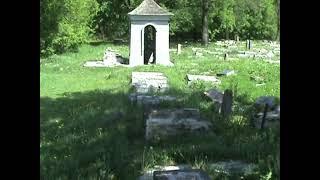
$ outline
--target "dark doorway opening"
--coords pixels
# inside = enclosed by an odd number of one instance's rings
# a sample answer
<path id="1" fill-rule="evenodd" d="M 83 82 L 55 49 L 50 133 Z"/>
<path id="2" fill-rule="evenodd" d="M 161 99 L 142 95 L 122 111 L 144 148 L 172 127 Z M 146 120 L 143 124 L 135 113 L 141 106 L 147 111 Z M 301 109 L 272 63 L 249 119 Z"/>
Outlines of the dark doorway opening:
<path id="1" fill-rule="evenodd" d="M 144 28 L 144 64 L 155 64 L 156 62 L 156 29 L 151 25 L 149 25 Z"/>

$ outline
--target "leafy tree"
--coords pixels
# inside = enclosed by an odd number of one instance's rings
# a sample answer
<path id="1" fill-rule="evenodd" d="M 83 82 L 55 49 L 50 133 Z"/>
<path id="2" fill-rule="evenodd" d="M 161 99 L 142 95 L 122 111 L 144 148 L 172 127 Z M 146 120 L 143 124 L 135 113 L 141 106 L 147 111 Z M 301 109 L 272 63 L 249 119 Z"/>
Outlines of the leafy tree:
<path id="1" fill-rule="evenodd" d="M 98 4 L 93 0 L 51 0 L 53 1 L 45 0 L 41 0 L 40 5 L 40 30 L 40 34 L 41 54 L 61 53 L 67 50 L 74 50 L 82 43 L 86 42 L 89 38 L 92 32 L 91 25 L 93 16 L 95 15 L 98 9 Z"/>
<path id="2" fill-rule="evenodd" d="M 203 45 L 207 46 L 208 44 L 209 39 L 208 24 L 209 9 L 209 5 L 210 1 L 209 3 L 210 0 L 202 0 L 202 41 Z"/>

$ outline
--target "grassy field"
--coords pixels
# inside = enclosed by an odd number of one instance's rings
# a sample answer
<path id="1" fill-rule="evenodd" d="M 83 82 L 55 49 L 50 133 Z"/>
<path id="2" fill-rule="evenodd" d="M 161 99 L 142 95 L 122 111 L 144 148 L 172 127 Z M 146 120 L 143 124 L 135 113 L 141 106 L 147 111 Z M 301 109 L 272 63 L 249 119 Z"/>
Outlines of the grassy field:
<path id="1" fill-rule="evenodd" d="M 206 170 L 213 179 L 224 179 L 207 169 L 210 162 L 233 159 L 259 164 L 259 170 L 254 179 L 268 179 L 268 174 L 273 179 L 279 179 L 279 132 L 271 130 L 262 131 L 251 127 L 250 120 L 251 106 L 257 97 L 265 95 L 280 96 L 280 70 L 279 65 L 251 59 L 241 59 L 229 61 L 225 61 L 206 54 L 200 58 L 193 56 L 191 48 L 200 44 L 184 45 L 182 54 L 171 53 L 171 59 L 176 65 L 172 67 L 150 65 L 131 68 L 122 67 L 108 68 L 86 68 L 82 65 L 89 60 L 101 60 L 105 49 L 109 47 L 116 50 L 125 57 L 129 56 L 128 46 L 104 43 L 99 45 L 83 45 L 78 52 L 52 56 L 41 60 L 40 89 L 40 163 L 41 179 L 136 179 L 143 171 L 156 165 L 188 164 Z M 151 144 L 147 144 L 144 139 L 144 125 L 142 109 L 129 103 L 128 94 L 132 92 L 130 84 L 132 71 L 148 71 L 163 72 L 168 78 L 171 90 L 167 93 L 182 98 L 181 102 L 174 104 L 162 104 L 161 107 L 188 107 L 199 108 L 202 115 L 214 124 L 213 132 L 205 136 L 187 137 Z M 213 110 L 212 102 L 203 96 L 203 92 L 216 86 L 206 83 L 197 83 L 188 87 L 185 78 L 186 74 L 199 74 L 214 75 L 226 69 L 232 69 L 238 72 L 235 76 L 221 77 L 222 83 L 215 88 L 222 90 L 229 88 L 235 91 L 234 111 L 230 120 L 222 120 Z M 251 76 L 263 77 L 265 85 L 256 87 L 256 82 L 250 79 Z M 214 45 L 210 45 L 207 49 L 212 49 Z"/>

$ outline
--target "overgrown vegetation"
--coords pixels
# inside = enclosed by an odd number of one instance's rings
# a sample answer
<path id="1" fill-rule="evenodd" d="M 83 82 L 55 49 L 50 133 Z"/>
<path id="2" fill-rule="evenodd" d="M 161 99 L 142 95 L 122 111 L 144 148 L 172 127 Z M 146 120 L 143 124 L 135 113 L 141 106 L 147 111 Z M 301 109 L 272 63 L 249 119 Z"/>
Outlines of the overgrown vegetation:
<path id="1" fill-rule="evenodd" d="M 259 165 L 259 169 L 253 179 L 279 179 L 279 143 L 280 139 L 279 132 L 275 130 L 266 130 L 262 131 L 254 128 L 250 125 L 250 117 L 251 105 L 257 97 L 265 95 L 280 96 L 280 70 L 279 65 L 251 59 L 241 59 L 230 61 L 221 60 L 205 54 L 203 58 L 195 58 L 192 54 L 191 48 L 201 44 L 184 45 L 181 56 L 171 52 L 171 59 L 176 65 L 170 68 L 157 65 L 152 65 L 130 68 L 121 67 L 109 68 L 83 68 L 84 61 L 101 59 L 106 48 L 111 47 L 127 58 L 129 50 L 127 45 L 118 46 L 110 44 L 102 44 L 100 45 L 82 45 L 77 53 L 70 52 L 41 59 L 40 93 L 40 165 L 41 179 L 114 179 L 129 180 L 136 179 L 145 170 L 156 165 L 190 164 L 195 167 L 199 167 L 207 171 L 213 179 L 226 179 L 209 170 L 210 162 L 232 159 L 255 163 Z M 206 136 L 201 136 L 186 137 L 153 144 L 147 144 L 144 139 L 144 122 L 142 114 L 142 109 L 129 103 L 131 71 L 153 71 L 162 72 L 168 77 L 171 88 L 169 94 L 183 99 L 177 106 L 199 108 L 203 117 L 211 121 L 214 125 L 214 129 Z M 189 87 L 184 79 L 187 73 L 214 75 L 225 69 L 234 69 L 239 73 L 235 76 L 222 77 L 222 84 L 216 87 L 222 90 L 230 88 L 236 91 L 234 110 L 230 121 L 223 120 L 215 113 L 211 101 L 203 96 L 203 91 L 215 87 L 207 83 L 197 83 Z M 251 75 L 264 77 L 266 86 L 256 87 L 256 82 L 250 79 Z M 171 104 L 163 104 L 162 107 L 169 107 Z M 257 47 L 259 42 L 254 41 Z M 214 46 L 209 44 L 208 49 Z"/>
<path id="2" fill-rule="evenodd" d="M 129 34 L 129 20 L 127 13 L 136 8 L 143 0 L 40 0 L 40 32 L 41 56 L 46 55 L 63 52 L 67 50 L 76 50 L 78 46 L 90 38 L 101 40 L 116 38 L 128 38 Z M 233 39 L 234 35 L 238 35 L 241 39 L 272 39 L 279 38 L 279 29 L 280 23 L 278 14 L 279 10 L 280 0 L 200 0 L 196 1 L 192 0 L 157 0 L 156 2 L 174 14 L 170 23 L 170 33 L 173 39 L 192 39 L 197 40 L 201 39 L 202 27 L 202 3 L 208 1 L 208 35 L 211 40 L 224 39 L 229 38 Z"/>

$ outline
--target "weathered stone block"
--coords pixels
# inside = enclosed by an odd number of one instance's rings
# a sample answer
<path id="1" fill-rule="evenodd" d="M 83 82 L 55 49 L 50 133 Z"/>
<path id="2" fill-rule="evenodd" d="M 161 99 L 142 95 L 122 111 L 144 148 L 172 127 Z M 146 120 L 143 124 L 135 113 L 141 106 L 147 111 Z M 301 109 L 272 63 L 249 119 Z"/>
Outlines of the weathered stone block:
<path id="1" fill-rule="evenodd" d="M 132 85 L 135 89 L 137 93 L 147 93 L 152 91 L 159 92 L 165 92 L 169 87 L 167 79 L 162 73 L 150 72 L 132 72 Z"/>
<path id="2" fill-rule="evenodd" d="M 198 109 L 185 108 L 183 109 L 174 109 L 156 110 L 152 110 L 148 116 L 146 123 L 146 133 L 145 135 L 147 140 L 160 139 L 164 137 L 167 137 L 176 135 L 197 133 L 207 131 L 210 129 L 211 123 L 207 121 L 200 119 L 200 113 Z"/>
<path id="3" fill-rule="evenodd" d="M 208 175 L 208 174 L 201 170 L 197 170 L 194 169 L 190 170 L 180 170 L 162 171 L 155 171 L 154 174 L 154 180 L 210 180 L 210 178 Z"/>
<path id="4" fill-rule="evenodd" d="M 189 84 L 194 81 L 204 81 L 211 82 L 215 84 L 219 84 L 222 82 L 218 79 L 216 79 L 218 78 L 214 76 L 198 75 L 193 75 L 187 74 L 187 76 L 188 84 Z"/>

